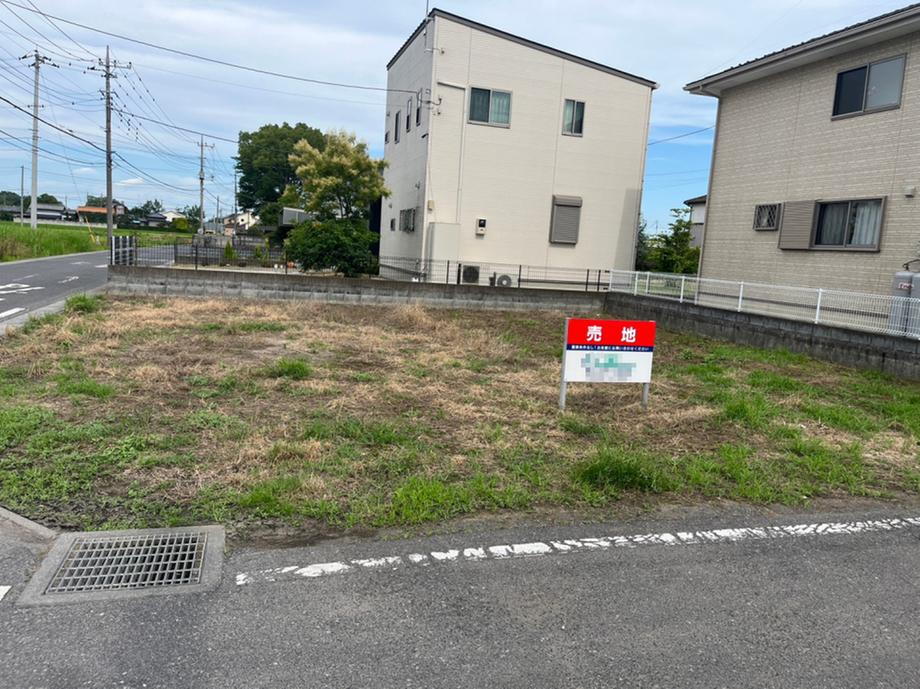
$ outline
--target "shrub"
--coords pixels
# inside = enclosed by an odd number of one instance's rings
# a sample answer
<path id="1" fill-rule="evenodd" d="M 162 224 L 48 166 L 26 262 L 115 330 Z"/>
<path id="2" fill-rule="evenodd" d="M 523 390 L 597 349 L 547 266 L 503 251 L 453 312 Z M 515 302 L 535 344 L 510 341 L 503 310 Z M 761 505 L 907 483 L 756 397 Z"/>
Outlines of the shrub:
<path id="1" fill-rule="evenodd" d="M 306 222 L 294 228 L 285 242 L 287 256 L 299 264 L 303 270 L 320 270 L 331 269 L 342 273 L 347 277 L 355 277 L 372 272 L 374 265 L 374 258 L 370 250 L 377 237 L 367 229 L 366 220 L 356 220 L 334 219 L 330 220 Z"/>

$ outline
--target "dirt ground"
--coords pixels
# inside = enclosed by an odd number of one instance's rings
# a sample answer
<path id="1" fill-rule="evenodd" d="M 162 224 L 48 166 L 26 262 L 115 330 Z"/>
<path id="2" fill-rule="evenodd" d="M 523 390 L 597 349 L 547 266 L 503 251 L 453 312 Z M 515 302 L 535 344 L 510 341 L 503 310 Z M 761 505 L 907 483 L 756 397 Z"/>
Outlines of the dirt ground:
<path id="1" fill-rule="evenodd" d="M 220 521 L 242 530 L 349 530 L 436 523 L 462 515 L 553 510 L 580 513 L 671 500 L 694 503 L 721 498 L 757 504 L 804 504 L 817 498 L 867 497 L 887 500 L 920 492 L 920 386 L 783 352 L 760 350 L 665 332 L 658 333 L 650 409 L 642 411 L 638 385 L 570 385 L 567 413 L 557 412 L 562 313 L 432 310 L 419 307 L 367 307 L 223 300 L 79 298 L 63 314 L 30 324 L 0 347 L 0 503 L 50 525 L 67 527 L 154 526 Z"/>

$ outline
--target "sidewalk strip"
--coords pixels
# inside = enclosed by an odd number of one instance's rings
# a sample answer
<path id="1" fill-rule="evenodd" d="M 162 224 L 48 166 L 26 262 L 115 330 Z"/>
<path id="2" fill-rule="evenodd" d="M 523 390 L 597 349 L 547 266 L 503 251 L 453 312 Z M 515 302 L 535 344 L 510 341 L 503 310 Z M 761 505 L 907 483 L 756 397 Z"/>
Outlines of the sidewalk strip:
<path id="1" fill-rule="evenodd" d="M 422 553 L 299 565 L 236 573 L 236 584 L 242 586 L 254 583 L 314 578 L 363 570 L 394 569 L 405 566 L 427 566 L 434 563 L 489 560 L 534 557 L 613 548 L 633 548 L 645 546 L 670 546 L 732 543 L 778 539 L 885 532 L 920 527 L 920 517 L 860 521 L 723 529 L 704 531 L 627 535 L 555 540 L 540 542 L 469 547 Z"/>

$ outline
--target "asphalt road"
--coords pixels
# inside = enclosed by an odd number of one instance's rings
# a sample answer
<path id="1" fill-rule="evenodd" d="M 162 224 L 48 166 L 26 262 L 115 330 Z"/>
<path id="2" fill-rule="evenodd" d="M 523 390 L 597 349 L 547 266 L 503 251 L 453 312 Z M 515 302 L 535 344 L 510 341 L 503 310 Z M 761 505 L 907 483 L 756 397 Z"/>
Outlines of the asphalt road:
<path id="1" fill-rule="evenodd" d="M 0 263 L 0 326 L 12 319 L 20 319 L 35 310 L 61 300 L 74 293 L 84 292 L 105 284 L 107 275 L 107 251 L 96 252 L 5 263 Z"/>
<path id="2" fill-rule="evenodd" d="M 0 605 L 0 686 L 21 689 L 95 687 L 212 687 L 221 689 L 267 687 L 707 687 L 908 687 L 920 684 L 920 520 L 907 527 L 842 533 L 834 528 L 790 529 L 796 537 L 759 539 L 725 531 L 715 541 L 673 546 L 642 536 L 633 546 L 482 560 L 467 556 L 403 567 L 363 565 L 313 578 L 296 565 L 454 549 L 495 544 L 697 529 L 880 518 L 884 513 L 852 515 L 718 516 L 705 519 L 470 532 L 419 540 L 330 542 L 310 548 L 236 551 L 226 560 L 221 588 L 211 593 L 29 608 L 13 604 L 36 558 L 26 545 L 0 538 L 0 583 L 14 586 Z M 239 584 L 241 573 L 286 567 L 288 573 Z"/>

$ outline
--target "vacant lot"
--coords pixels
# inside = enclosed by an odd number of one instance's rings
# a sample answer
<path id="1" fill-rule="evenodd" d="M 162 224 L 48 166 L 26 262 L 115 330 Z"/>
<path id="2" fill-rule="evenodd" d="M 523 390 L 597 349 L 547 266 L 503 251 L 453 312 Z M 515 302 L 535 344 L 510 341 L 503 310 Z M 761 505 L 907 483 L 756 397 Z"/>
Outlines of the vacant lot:
<path id="1" fill-rule="evenodd" d="M 107 239 L 106 229 L 60 225 L 51 225 L 39 224 L 35 231 L 27 225 L 11 222 L 0 222 L 0 262 L 84 252 L 105 250 Z M 136 233 L 147 241 L 161 242 L 168 241 L 177 237 L 190 237 L 190 233 L 176 233 L 159 230 L 143 230 L 137 231 L 117 230 L 115 234 L 131 234 Z"/>
<path id="2" fill-rule="evenodd" d="M 466 513 L 560 506 L 577 510 L 651 501 L 656 494 L 683 501 L 722 498 L 760 503 L 803 503 L 816 496 L 896 497 L 920 491 L 920 387 L 779 352 L 763 351 L 661 332 L 649 412 L 640 411 L 638 386 L 571 385 L 567 415 L 556 412 L 562 315 L 220 301 L 72 299 L 68 313 L 31 324 L 0 347 L 0 503 L 49 524 L 74 527 L 174 525 L 213 519 L 244 527 L 258 525 L 389 526 L 435 521 Z"/>

